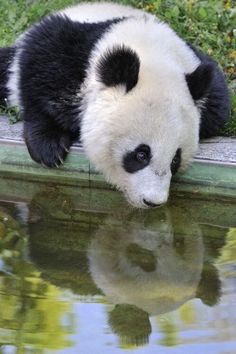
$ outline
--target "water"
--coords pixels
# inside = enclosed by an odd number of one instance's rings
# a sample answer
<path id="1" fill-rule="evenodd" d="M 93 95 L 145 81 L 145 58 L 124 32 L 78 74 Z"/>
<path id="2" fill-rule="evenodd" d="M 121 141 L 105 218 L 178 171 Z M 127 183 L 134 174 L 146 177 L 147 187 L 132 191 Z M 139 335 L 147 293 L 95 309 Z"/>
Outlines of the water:
<path id="1" fill-rule="evenodd" d="M 102 208 L 80 207 L 71 196 L 56 191 L 52 193 L 37 193 L 29 203 L 7 200 L 0 202 L 0 354 L 22 353 L 97 354 L 151 353 L 224 354 L 236 353 L 236 204 L 211 201 L 206 202 L 193 199 L 175 199 L 166 207 L 151 211 L 141 211 L 125 208 L 116 209 L 111 206 Z"/>

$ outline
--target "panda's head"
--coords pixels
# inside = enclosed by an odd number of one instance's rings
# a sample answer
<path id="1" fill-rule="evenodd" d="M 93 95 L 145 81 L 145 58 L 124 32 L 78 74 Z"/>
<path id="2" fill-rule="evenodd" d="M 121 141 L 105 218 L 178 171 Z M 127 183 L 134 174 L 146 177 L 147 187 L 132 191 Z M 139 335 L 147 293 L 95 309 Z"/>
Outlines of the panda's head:
<path id="1" fill-rule="evenodd" d="M 106 179 L 124 193 L 130 204 L 136 207 L 142 208 L 159 206 L 166 202 L 168 198 L 171 176 L 187 164 L 197 149 L 199 137 L 199 127 L 200 113 L 195 102 L 203 97 L 207 89 L 211 70 L 207 65 L 200 65 L 195 57 L 195 69 L 186 75 L 181 66 L 176 64 L 171 58 L 167 61 L 161 55 L 158 59 L 143 55 L 140 59 L 136 51 L 124 45 L 109 48 L 95 60 L 89 71 L 87 83 L 84 88 L 83 116 L 81 132 L 81 137 L 86 153 L 97 169 L 105 175 Z"/>

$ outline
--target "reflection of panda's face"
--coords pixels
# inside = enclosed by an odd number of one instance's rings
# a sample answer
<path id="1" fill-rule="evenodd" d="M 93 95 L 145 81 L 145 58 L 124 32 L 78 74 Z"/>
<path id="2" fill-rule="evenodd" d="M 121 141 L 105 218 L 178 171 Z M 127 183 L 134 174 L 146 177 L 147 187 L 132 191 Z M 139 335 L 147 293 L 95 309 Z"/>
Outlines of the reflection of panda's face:
<path id="1" fill-rule="evenodd" d="M 203 265 L 204 247 L 200 228 L 191 219 L 189 215 L 179 213 L 175 215 L 176 209 L 171 210 L 165 207 L 158 210 L 144 221 L 142 218 L 129 221 L 122 219 L 122 225 L 118 222 L 113 229 L 114 220 L 106 220 L 108 227 L 104 224 L 97 232 L 88 249 L 88 253 L 90 273 L 96 284 L 112 302 L 135 305 L 153 315 L 168 312 L 175 309 L 186 301 L 194 297 L 200 280 Z"/>

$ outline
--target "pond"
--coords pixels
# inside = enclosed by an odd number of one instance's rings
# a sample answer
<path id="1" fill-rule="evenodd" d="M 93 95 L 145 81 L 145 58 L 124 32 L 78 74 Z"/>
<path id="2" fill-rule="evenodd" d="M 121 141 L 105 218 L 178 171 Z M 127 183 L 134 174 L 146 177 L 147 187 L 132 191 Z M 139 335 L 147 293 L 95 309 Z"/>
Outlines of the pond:
<path id="1" fill-rule="evenodd" d="M 0 354 L 25 353 L 101 354 L 148 353 L 227 354 L 236 352 L 236 208 L 234 202 L 195 199 L 191 196 L 171 199 L 167 206 L 155 210 L 143 211 L 127 208 L 125 203 L 121 208 L 110 202 L 102 208 L 92 203 L 85 203 L 81 192 L 41 186 L 31 198 L 11 198 L 1 195 L 0 207 Z M 21 182 L 22 194 L 28 195 L 29 191 Z"/>

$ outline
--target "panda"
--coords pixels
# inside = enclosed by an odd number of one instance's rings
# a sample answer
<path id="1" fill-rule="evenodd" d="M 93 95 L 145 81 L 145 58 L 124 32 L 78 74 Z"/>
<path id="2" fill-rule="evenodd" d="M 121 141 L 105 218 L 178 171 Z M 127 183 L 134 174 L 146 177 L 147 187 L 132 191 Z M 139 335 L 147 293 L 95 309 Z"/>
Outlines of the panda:
<path id="1" fill-rule="evenodd" d="M 29 153 L 34 161 L 48 167 L 59 167 L 64 161 L 72 144 L 80 138 L 87 156 L 97 169 L 103 173 L 107 181 L 122 191 L 131 205 L 140 208 L 149 208 L 159 206 L 167 202 L 171 177 L 180 169 L 186 167 L 198 148 L 199 137 L 206 138 L 217 134 L 229 117 L 229 102 L 227 88 L 224 77 L 216 62 L 181 39 L 167 24 L 162 22 L 152 15 L 128 6 L 102 2 L 100 3 L 84 3 L 52 14 L 44 18 L 19 37 L 14 46 L 0 49 L 0 104 L 6 103 L 11 106 L 19 106 L 24 123 L 24 137 Z"/>

